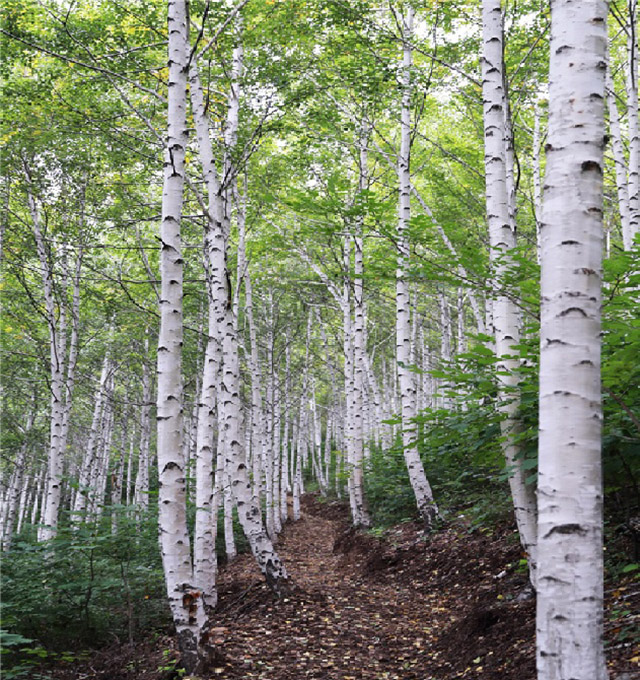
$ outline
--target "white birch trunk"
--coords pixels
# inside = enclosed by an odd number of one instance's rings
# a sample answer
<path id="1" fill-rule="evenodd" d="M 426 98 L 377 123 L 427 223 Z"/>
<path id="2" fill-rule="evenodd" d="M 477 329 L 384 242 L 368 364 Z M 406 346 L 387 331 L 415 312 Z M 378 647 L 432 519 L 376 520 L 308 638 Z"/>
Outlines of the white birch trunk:
<path id="1" fill-rule="evenodd" d="M 29 489 L 29 478 L 25 476 L 22 482 L 19 496 L 18 507 L 18 517 L 16 533 L 19 535 L 22 531 L 24 525 L 24 521 L 26 517 L 27 505 L 27 500 Z"/>
<path id="2" fill-rule="evenodd" d="M 218 425 L 225 458 L 225 466 L 230 476 L 231 488 L 238 510 L 238 517 L 253 553 L 269 585 L 277 592 L 281 591 L 287 579 L 286 571 L 269 538 L 263 524 L 259 504 L 253 495 L 246 457 L 242 421 L 237 331 L 232 306 L 233 296 L 226 257 L 228 216 L 224 191 L 217 178 L 211 141 L 208 135 L 202 95 L 195 64 L 191 64 L 190 76 L 192 96 L 197 95 L 193 107 L 199 150 L 209 197 L 210 244 L 209 261 L 212 299 L 214 307 L 216 325 L 220 332 L 222 359 L 221 379 L 218 388 Z M 240 81 L 242 74 L 242 47 L 240 43 L 234 50 L 229 118 L 225 134 L 225 181 L 229 182 L 232 172 L 230 151 L 235 144 L 234 113 L 232 108 L 239 99 Z"/>
<path id="3" fill-rule="evenodd" d="M 268 297 L 267 348 L 267 394 L 268 412 L 267 417 L 268 431 L 267 435 L 268 457 L 271 473 L 271 509 L 274 537 L 280 533 L 282 526 L 280 515 L 281 458 L 280 448 L 281 434 L 281 415 L 280 388 L 278 378 L 278 370 L 275 357 L 276 342 L 275 338 L 274 327 L 276 320 L 273 292 L 269 288 Z"/>
<path id="4" fill-rule="evenodd" d="M 626 160 L 618 110 L 613 81 L 608 65 L 606 76 L 607 99 L 609 114 L 609 127 L 615 170 L 617 194 L 624 250 L 630 249 L 632 244 L 629 199 L 629 186 L 627 182 L 627 174 L 628 170 Z"/>
<path id="5" fill-rule="evenodd" d="M 275 534 L 273 507 L 273 429 L 274 422 L 273 403 L 273 348 L 274 344 L 273 329 L 273 301 L 272 292 L 269 291 L 267 304 L 268 314 L 266 336 L 265 401 L 263 412 L 264 426 L 264 444 L 262 450 L 263 467 L 265 474 L 266 524 L 269 535 L 273 538 Z"/>
<path id="6" fill-rule="evenodd" d="M 438 291 L 438 297 L 440 313 L 441 344 L 440 349 L 440 357 L 445 362 L 450 362 L 452 354 L 451 349 L 451 317 L 447 298 L 444 289 L 441 287 Z"/>
<path id="7" fill-rule="evenodd" d="M 313 377 L 311 380 L 312 385 L 311 390 L 311 405 L 312 431 L 310 441 L 310 448 L 316 477 L 322 497 L 327 495 L 327 483 L 324 476 L 324 469 L 322 463 L 322 435 L 320 419 L 316 397 L 315 381 Z"/>
<path id="8" fill-rule="evenodd" d="M 604 115 L 607 3 L 603 0 L 589 0 L 577 3 L 566 0 L 554 0 L 551 4 L 550 83 L 549 131 L 542 231 L 541 325 L 538 508 L 537 668 L 539 680 L 604 680 L 607 676 L 603 650 L 603 589 L 600 365 Z"/>
<path id="9" fill-rule="evenodd" d="M 217 574 L 217 559 L 215 549 L 214 524 L 217 520 L 217 514 L 213 518 L 214 469 L 217 458 L 216 451 L 217 434 L 216 429 L 216 395 L 219 370 L 219 357 L 214 316 L 212 306 L 209 306 L 208 334 L 203 365 L 200 394 L 198 405 L 196 440 L 196 470 L 194 546 L 194 583 L 202 590 L 204 607 L 207 613 L 213 609 L 217 602 L 216 578 Z"/>
<path id="10" fill-rule="evenodd" d="M 97 463 L 93 470 L 89 485 L 91 490 L 89 495 L 88 516 L 91 521 L 96 521 L 102 517 L 105 503 L 105 495 L 109 468 L 114 419 L 112 395 L 113 386 L 110 382 L 108 386 L 108 397 L 105 406 L 101 431 L 101 437 L 98 449 Z"/>
<path id="11" fill-rule="evenodd" d="M 31 513 L 30 522 L 32 526 L 36 526 L 39 522 L 39 517 L 40 517 L 43 499 L 43 490 L 46 480 L 46 467 L 43 467 L 39 474 L 37 476 L 37 482 L 32 511 Z"/>
<path id="12" fill-rule="evenodd" d="M 78 478 L 78 487 L 73 505 L 73 513 L 72 522 L 76 524 L 86 520 L 85 513 L 88 507 L 88 500 L 95 490 L 92 486 L 92 474 L 95 478 L 95 471 L 98 465 L 98 449 L 103 421 L 103 412 L 106 396 L 107 384 L 110 373 L 110 367 L 109 354 L 107 353 L 103 361 L 99 385 L 95 396 L 93 418 L 87 442 L 80 466 L 80 472 Z"/>
<path id="13" fill-rule="evenodd" d="M 235 506 L 231 488 L 231 482 L 229 474 L 227 473 L 223 499 L 224 526 L 225 548 L 226 559 L 229 563 L 237 557 L 237 548 L 235 542 L 233 523 L 233 510 Z"/>
<path id="14" fill-rule="evenodd" d="M 194 587 L 189 533 L 187 528 L 185 474 L 182 443 L 183 430 L 182 417 L 182 345 L 183 341 L 182 300 L 183 265 L 180 226 L 182 214 L 185 154 L 187 143 L 187 67 L 189 56 L 187 0 L 168 0 L 168 59 L 169 67 L 167 143 L 164 160 L 164 177 L 160 239 L 162 245 L 160 267 L 161 275 L 160 318 L 157 365 L 157 446 L 159 485 L 159 528 L 166 587 L 184 665 L 190 674 L 199 666 L 199 636 L 206 622 L 201 593 Z"/>
<path id="15" fill-rule="evenodd" d="M 63 415 L 64 395 L 62 358 L 59 352 L 60 343 L 56 317 L 53 274 L 53 264 L 49 261 L 36 200 L 31 190 L 31 176 L 25 164 L 25 174 L 28 184 L 28 201 L 39 261 L 42 281 L 46 315 L 49 330 L 50 368 L 50 422 L 47 485 L 42 523 L 38 531 L 38 541 L 44 541 L 54 538 L 57 534 L 58 517 L 61 495 L 63 460 L 60 448 L 63 424 Z"/>
<path id="16" fill-rule="evenodd" d="M 118 506 L 122 505 L 122 495 L 124 476 L 127 436 L 126 420 L 123 420 L 121 428 L 121 440 L 119 450 L 120 450 L 117 463 L 111 475 L 111 502 L 112 524 L 112 534 L 116 534 L 118 530 L 118 514 L 120 510 Z"/>
<path id="17" fill-rule="evenodd" d="M 140 411 L 140 440 L 137 472 L 134 493 L 134 504 L 143 510 L 149 509 L 149 474 L 152 395 L 152 388 L 150 370 L 148 358 L 149 340 L 146 336 L 144 348 L 144 355 L 142 367 L 142 403 Z"/>
<path id="18" fill-rule="evenodd" d="M 271 376 L 273 400 L 273 409 L 274 419 L 272 437 L 273 479 L 273 501 L 274 529 L 276 536 L 282 531 L 281 505 L 281 497 L 283 492 L 282 477 L 281 434 L 281 394 L 280 387 L 277 381 L 278 372 L 276 367 L 272 362 Z"/>
<path id="19" fill-rule="evenodd" d="M 364 400 L 365 341 L 363 286 L 364 269 L 363 248 L 363 216 L 357 217 L 353 242 L 354 248 L 354 284 L 353 295 L 354 303 L 353 343 L 352 416 L 352 430 L 353 436 L 352 451 L 353 459 L 352 463 L 353 489 L 356 512 L 354 519 L 361 526 L 368 527 L 371 523 L 364 496 L 364 479 L 363 472 L 364 450 L 364 429 L 363 412 L 365 407 Z M 359 141 L 359 181 L 358 190 L 360 195 L 368 189 L 367 148 L 367 135 L 362 131 Z"/>
<path id="20" fill-rule="evenodd" d="M 629 197 L 629 231 L 630 239 L 629 248 L 633 243 L 633 241 L 640 230 L 640 137 L 639 114 L 639 92 L 638 83 L 639 71 L 638 67 L 639 57 L 637 0 L 627 0 L 627 6 L 629 14 L 627 32 L 627 68 L 626 72 L 627 112 L 629 155 L 628 193 Z"/>
<path id="21" fill-rule="evenodd" d="M 399 204 L 398 211 L 397 242 L 398 247 L 396 281 L 396 355 L 401 404 L 403 450 L 419 513 L 428 530 L 439 513 L 416 446 L 416 428 L 413 420 L 416 415 L 416 398 L 415 375 L 409 368 L 411 351 L 411 339 L 409 285 L 407 274 L 410 253 L 407 232 L 411 213 L 410 200 L 411 193 L 410 170 L 411 126 L 411 82 L 413 25 L 414 9 L 409 5 L 403 18 L 403 56 L 401 76 L 402 95 L 401 110 L 401 144 L 398 159 Z"/>
<path id="22" fill-rule="evenodd" d="M 348 473 L 347 486 L 353 525 L 361 524 L 360 510 L 361 506 L 358 502 L 354 477 L 355 463 L 355 448 L 354 411 L 355 407 L 354 398 L 354 365 L 352 316 L 351 311 L 351 294 L 350 283 L 351 257 L 350 253 L 351 238 L 348 234 L 345 239 L 344 252 L 344 273 L 343 296 L 341 301 L 343 317 L 343 342 L 345 385 L 345 396 L 344 405 L 345 409 L 344 422 L 346 457 L 346 462 Z"/>
<path id="23" fill-rule="evenodd" d="M 534 125 L 532 145 L 533 157 L 533 185 L 535 222 L 536 228 L 536 256 L 538 264 L 540 264 L 540 224 L 542 217 L 542 190 L 541 175 L 540 152 L 541 146 L 540 123 L 541 113 L 540 108 L 540 102 L 537 98 L 534 105 Z"/>
<path id="24" fill-rule="evenodd" d="M 134 437 L 133 432 L 130 438 L 129 449 L 127 460 L 125 484 L 125 502 L 128 509 L 132 503 L 132 491 L 133 469 L 134 445 Z"/>
<path id="25" fill-rule="evenodd" d="M 510 264 L 510 252 L 515 246 L 514 215 L 507 177 L 508 156 L 506 139 L 510 136 L 505 129 L 507 104 L 503 81 L 503 20 L 500 0 L 483 0 L 482 10 L 483 24 L 483 52 L 482 65 L 485 153 L 486 201 L 494 285 L 499 289 L 502 285 L 502 279 Z M 510 474 L 509 481 L 521 543 L 528 555 L 530 578 L 534 588 L 536 583 L 536 500 L 533 485 L 525 483 L 529 472 L 523 469 L 520 449 L 515 440 L 520 425 L 517 415 L 519 403 L 517 368 L 520 364 L 513 346 L 520 341 L 519 313 L 515 304 L 507 295 L 496 290 L 492 306 L 498 381 L 498 409 L 502 416 L 501 431 L 504 440 L 503 451 Z"/>
<path id="26" fill-rule="evenodd" d="M 332 424 L 332 411 L 330 406 L 327 413 L 325 428 L 324 451 L 323 456 L 324 460 L 325 478 L 327 482 L 327 487 L 330 488 L 330 470 L 331 460 L 332 440 L 331 436 Z"/>
<path id="27" fill-rule="evenodd" d="M 253 312 L 253 295 L 251 277 L 248 269 L 245 275 L 245 312 L 248 323 L 250 344 L 249 361 L 251 376 L 251 447 L 253 459 L 254 492 L 257 501 L 259 503 L 263 472 L 266 480 L 266 524 L 269 535 L 273 537 L 273 515 L 272 496 L 272 470 L 268 464 L 268 455 L 265 428 L 265 414 L 262 398 L 262 384 L 256 330 Z"/>
<path id="28" fill-rule="evenodd" d="M 374 372 L 369 354 L 365 350 L 364 357 L 366 375 L 373 403 L 373 433 L 376 445 L 384 445 L 384 436 L 381 431 L 389 428 L 381 422 L 386 418 L 383 414 L 382 402 L 382 398 L 378 381 Z"/>
<path id="29" fill-rule="evenodd" d="M 465 322 L 464 315 L 464 305 L 465 299 L 463 287 L 459 285 L 457 292 L 457 339 L 456 352 L 458 355 L 463 354 L 466 350 Z"/>
<path id="30" fill-rule="evenodd" d="M 6 552 L 10 549 L 17 517 L 23 517 L 26 510 L 26 498 L 21 498 L 22 486 L 26 481 L 27 487 L 30 481 L 26 473 L 26 459 L 28 447 L 28 439 L 34 424 L 35 416 L 35 404 L 29 412 L 24 431 L 24 440 L 18 452 L 14 465 L 14 470 L 6 493 L 2 523 L 2 550 Z M 17 534 L 22 527 L 20 522 Z"/>
<path id="31" fill-rule="evenodd" d="M 291 478 L 289 471 L 290 457 L 289 453 L 290 437 L 290 415 L 291 411 L 290 394 L 291 369 L 290 366 L 290 338 L 288 332 L 285 339 L 286 344 L 285 351 L 285 378 L 284 409 L 284 425 L 281 456 L 281 488 L 280 511 L 281 521 L 284 525 L 288 518 L 288 494 L 292 491 Z"/>
<path id="32" fill-rule="evenodd" d="M 300 506 L 302 474 L 301 431 L 301 416 L 298 420 L 294 421 L 293 430 L 293 456 L 294 460 L 293 481 L 293 502 L 292 509 L 294 521 L 298 521 L 301 516 Z"/>

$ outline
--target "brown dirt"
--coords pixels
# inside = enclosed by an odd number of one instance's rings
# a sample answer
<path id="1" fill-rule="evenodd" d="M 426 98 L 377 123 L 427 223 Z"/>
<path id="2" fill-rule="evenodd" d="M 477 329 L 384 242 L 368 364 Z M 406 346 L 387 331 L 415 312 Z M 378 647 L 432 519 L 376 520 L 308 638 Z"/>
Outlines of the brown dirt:
<path id="1" fill-rule="evenodd" d="M 322 503 L 310 496 L 304 499 L 302 520 L 288 524 L 277 546 L 290 572 L 291 588 L 287 598 L 275 600 L 262 579 L 250 555 L 243 555 L 220 571 L 220 598 L 214 632 L 221 660 L 206 677 L 239 680 L 528 680 L 535 678 L 534 645 L 535 600 L 517 601 L 527 582 L 518 571 L 520 551 L 513 529 L 504 528 L 492 534 L 470 530 L 462 522 L 428 537 L 415 522 L 403 524 L 377 537 L 349 528 L 346 508 L 336 503 Z M 94 680 L 170 680 L 171 670 L 158 671 L 178 658 L 172 638 L 162 638 L 134 648 L 104 650 L 74 674 L 56 674 L 56 678 Z M 633 660 L 638 653 L 625 639 L 630 615 L 615 620 L 614 612 L 639 610 L 640 589 L 629 580 L 608 592 L 609 623 L 607 627 L 611 680 L 633 680 L 640 678 L 639 667 Z"/>

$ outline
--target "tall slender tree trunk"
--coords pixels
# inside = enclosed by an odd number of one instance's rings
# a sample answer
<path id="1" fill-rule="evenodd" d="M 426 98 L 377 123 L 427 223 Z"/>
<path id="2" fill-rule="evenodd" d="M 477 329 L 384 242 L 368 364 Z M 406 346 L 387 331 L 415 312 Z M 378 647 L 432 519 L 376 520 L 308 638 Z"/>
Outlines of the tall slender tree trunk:
<path id="1" fill-rule="evenodd" d="M 89 495 L 87 516 L 90 521 L 95 521 L 101 518 L 103 512 L 110 457 L 114 418 L 112 393 L 114 384 L 110 381 L 107 388 L 107 400 L 105 404 L 101 426 L 101 433 L 96 462 L 91 474 L 89 485 L 91 490 Z"/>
<path id="2" fill-rule="evenodd" d="M 627 118 L 629 142 L 629 168 L 628 183 L 629 205 L 629 239 L 628 248 L 632 245 L 633 241 L 640 230 L 640 136 L 639 113 L 639 93 L 638 80 L 639 74 L 638 5 L 637 0 L 627 0 L 628 15 L 627 38 L 627 58 L 626 81 L 627 105 Z"/>
<path id="3" fill-rule="evenodd" d="M 27 499 L 29 491 L 29 479 L 25 476 L 23 479 L 19 496 L 18 508 L 17 534 L 20 534 L 23 528 L 27 509 Z"/>
<path id="4" fill-rule="evenodd" d="M 551 19 L 549 125 L 543 218 L 541 234 L 542 258 L 541 293 L 538 512 L 537 666 L 539 680 L 604 680 L 607 676 L 603 650 L 603 590 L 601 428 L 602 421 L 600 381 L 603 173 L 605 70 L 607 37 L 607 3 L 603 0 L 588 0 L 578 3 L 567 0 L 551 0 Z"/>
<path id="5" fill-rule="evenodd" d="M 56 318 L 53 271 L 53 265 L 48 254 L 38 208 L 32 189 L 32 177 L 29 169 L 25 163 L 25 174 L 28 184 L 27 196 L 38 256 L 43 287 L 46 315 L 49 332 L 50 376 L 50 419 L 48 467 L 45 502 L 41 526 L 38 531 L 38 540 L 45 541 L 54 538 L 57 534 L 58 518 L 61 496 L 63 461 L 62 453 L 60 449 L 63 424 L 64 388 L 63 359 L 60 352 L 62 348 L 59 329 Z"/>
<path id="6" fill-rule="evenodd" d="M 201 592 L 194 587 L 189 533 L 187 527 L 185 465 L 182 443 L 183 432 L 182 359 L 183 327 L 182 301 L 183 261 L 180 228 L 182 213 L 184 178 L 184 164 L 187 141 L 187 73 L 189 54 L 189 29 L 188 4 L 186 0 L 168 0 L 169 71 L 167 143 L 164 160 L 164 177 L 160 239 L 162 245 L 160 267 L 161 275 L 160 320 L 157 365 L 157 445 L 159 484 L 159 531 L 167 593 L 184 665 L 190 674 L 199 666 L 199 636 L 205 624 L 205 616 Z"/>
<path id="7" fill-rule="evenodd" d="M 609 116 L 609 128 L 615 168 L 616 186 L 624 250 L 630 249 L 632 244 L 629 197 L 629 186 L 627 180 L 628 167 L 625 157 L 624 145 L 621 130 L 620 121 L 613 81 L 608 64 L 606 78 L 607 97 Z"/>
<path id="8" fill-rule="evenodd" d="M 353 305 L 354 311 L 353 334 L 353 383 L 352 428 L 353 436 L 352 453 L 353 457 L 352 466 L 353 485 L 358 524 L 368 527 L 371 523 L 364 495 L 364 474 L 363 470 L 364 456 L 364 404 L 365 340 L 364 309 L 364 294 L 363 216 L 359 215 L 356 221 L 353 243 L 354 247 L 354 272 Z M 368 172 L 367 135 L 365 131 L 361 131 L 359 137 L 359 171 L 358 194 L 363 196 L 368 187 Z"/>
<path id="9" fill-rule="evenodd" d="M 542 194 L 541 171 L 540 157 L 541 143 L 541 133 L 540 129 L 541 119 L 541 111 L 540 100 L 537 98 L 534 105 L 534 126 L 532 143 L 533 169 L 532 167 L 533 177 L 534 213 L 536 228 L 536 258 L 539 265 L 540 263 L 540 225 L 542 217 Z"/>
<path id="10" fill-rule="evenodd" d="M 138 459 L 138 466 L 135 483 L 134 494 L 134 504 L 144 510 L 148 509 L 149 501 L 149 476 L 150 454 L 151 418 L 152 398 L 152 385 L 149 362 L 149 339 L 147 335 L 144 344 L 144 355 L 142 365 L 142 402 L 140 410 L 140 439 Z"/>
<path id="11" fill-rule="evenodd" d="M 344 379 L 344 410 L 345 454 L 348 473 L 347 485 L 350 507 L 353 523 L 359 525 L 362 519 L 360 513 L 361 505 L 358 501 L 358 491 L 354 481 L 355 453 L 354 411 L 354 388 L 353 341 L 351 290 L 350 282 L 351 268 L 351 237 L 348 233 L 345 237 L 343 259 L 344 275 L 342 304 L 343 325 Z"/>
<path id="12" fill-rule="evenodd" d="M 399 205 L 398 209 L 396 291 L 396 354 L 398 378 L 400 390 L 403 450 L 411 484 L 416 498 L 419 513 L 427 528 L 431 528 L 439 513 L 418 452 L 416 440 L 417 431 L 414 421 L 416 414 L 416 396 L 415 375 L 410 369 L 411 341 L 410 310 L 408 271 L 410 251 L 407 232 L 411 211 L 410 199 L 411 195 L 410 166 L 411 136 L 411 85 L 412 49 L 414 9 L 410 4 L 402 20 L 403 56 L 401 75 L 402 99 L 401 106 L 401 144 L 398 159 Z"/>
<path id="13" fill-rule="evenodd" d="M 129 450 L 127 459 L 125 483 L 125 503 L 128 510 L 132 503 L 132 489 L 133 469 L 134 447 L 134 433 L 132 432 L 130 437 L 129 446 Z"/>
<path id="14" fill-rule="evenodd" d="M 230 477 L 231 489 L 237 506 L 239 520 L 255 557 L 269 585 L 277 592 L 282 592 L 287 580 L 286 571 L 264 527 L 259 504 L 254 496 L 247 466 L 242 419 L 237 331 L 233 311 L 233 294 L 227 260 L 228 189 L 221 185 L 217 175 L 211 141 L 209 137 L 205 105 L 196 65 L 192 63 L 190 73 L 192 104 L 200 156 L 209 199 L 208 217 L 211 231 L 208 259 L 210 269 L 212 302 L 220 340 L 221 362 L 221 374 L 218 386 L 218 411 L 219 445 L 225 458 L 225 468 Z M 242 47 L 240 43 L 234 50 L 229 118 L 225 139 L 224 178 L 229 183 L 232 173 L 230 151 L 235 143 L 234 121 L 242 73 Z"/>
<path id="15" fill-rule="evenodd" d="M 274 529 L 276 536 L 282 531 L 282 520 L 280 511 L 281 505 L 281 497 L 283 493 L 282 476 L 281 433 L 282 421 L 281 414 L 281 393 L 278 375 L 278 370 L 273 358 L 273 350 L 270 371 L 271 372 L 270 379 L 272 384 L 273 406 L 272 454 L 273 462 L 273 501 Z M 273 314 L 271 317 L 271 328 L 273 328 Z"/>
<path id="16" fill-rule="evenodd" d="M 293 429 L 292 445 L 293 471 L 292 477 L 293 481 L 292 517 L 294 521 L 298 521 L 301 516 L 300 502 L 302 490 L 302 456 L 301 447 L 302 411 L 300 408 L 300 414 L 297 420 L 294 420 Z"/>
<path id="17" fill-rule="evenodd" d="M 35 419 L 35 403 L 29 412 L 24 432 L 24 440 L 17 454 L 14 469 L 6 495 L 2 520 L 2 550 L 6 552 L 10 549 L 17 517 L 24 516 L 24 512 L 20 512 L 22 506 L 21 495 L 24 482 L 29 482 L 28 475 L 26 476 L 28 441 Z"/>
<path id="18" fill-rule="evenodd" d="M 521 542 L 528 555 L 531 583 L 536 586 L 536 501 L 534 487 L 526 482 L 528 471 L 524 469 L 516 436 L 521 428 L 517 413 L 520 404 L 517 371 L 519 361 L 514 347 L 520 340 L 519 311 L 509 296 L 501 291 L 504 275 L 511 263 L 511 252 L 515 246 L 514 211 L 508 178 L 508 150 L 510 134 L 507 128 L 507 105 L 503 69 L 503 20 L 501 0 L 483 0 L 482 10 L 483 24 L 483 47 L 482 69 L 485 151 L 486 202 L 495 292 L 492 306 L 498 381 L 498 408 L 501 415 L 501 432 L 504 440 L 503 451 L 510 474 L 509 480 Z"/>
<path id="19" fill-rule="evenodd" d="M 217 433 L 216 428 L 216 403 L 217 381 L 219 373 L 219 357 L 213 308 L 209 303 L 209 314 L 207 340 L 203 365 L 200 395 L 198 406 L 196 440 L 196 476 L 194 544 L 194 582 L 202 589 L 205 611 L 212 611 L 217 601 L 216 579 L 217 575 L 217 560 L 215 548 L 214 525 L 218 517 L 212 515 L 213 504 Z"/>
<path id="20" fill-rule="evenodd" d="M 85 513 L 88 507 L 90 497 L 95 493 L 95 489 L 91 487 L 92 478 L 99 463 L 98 458 L 99 445 L 103 416 L 104 405 L 107 395 L 107 385 L 111 370 L 108 352 L 103 361 L 99 385 L 95 396 L 92 422 L 87 442 L 80 466 L 80 472 L 78 478 L 78 487 L 73 505 L 73 513 L 72 522 L 76 524 L 86 520 Z"/>
<path id="21" fill-rule="evenodd" d="M 285 349 L 285 368 L 284 411 L 284 426 L 282 443 L 281 462 L 281 492 L 280 511 L 281 521 L 284 525 L 288 518 L 288 494 L 292 491 L 291 478 L 289 471 L 290 457 L 289 453 L 290 443 L 290 431 L 291 413 L 292 407 L 290 399 L 291 365 L 290 367 L 290 337 L 287 332 L 285 339 L 286 344 Z"/>
<path id="22" fill-rule="evenodd" d="M 249 361 L 251 376 L 251 447 L 253 458 L 255 495 L 259 499 L 260 495 L 262 472 L 266 480 L 266 495 L 267 499 L 266 512 L 266 524 L 269 535 L 273 537 L 273 508 L 270 504 L 272 489 L 269 488 L 272 478 L 272 469 L 267 469 L 267 451 L 265 412 L 262 399 L 262 384 L 257 339 L 257 335 L 253 311 L 253 293 L 251 277 L 248 269 L 245 275 L 245 311 L 249 328 L 249 340 L 250 344 Z"/>
<path id="23" fill-rule="evenodd" d="M 122 495 L 124 476 L 125 463 L 127 439 L 127 421 L 123 417 L 121 425 L 121 439 L 119 449 L 119 455 L 116 464 L 113 466 L 111 474 L 111 510 L 112 534 L 117 534 L 119 524 L 118 517 L 120 510 L 118 506 L 122 505 Z"/>
<path id="24" fill-rule="evenodd" d="M 276 308 L 274 301 L 273 291 L 269 288 L 266 307 L 268 311 L 267 330 L 267 369 L 266 373 L 267 387 L 267 402 L 268 406 L 267 421 L 267 430 L 268 462 L 271 472 L 271 498 L 267 497 L 267 502 L 271 507 L 271 520 L 273 528 L 273 537 L 277 536 L 281 532 L 280 508 L 280 471 L 281 459 L 280 452 L 281 422 L 280 391 L 278 379 L 278 371 L 275 356 L 276 342 L 275 338 Z M 269 530 L 269 520 L 266 526 Z"/>
<path id="25" fill-rule="evenodd" d="M 40 471 L 36 471 L 33 475 L 37 477 L 36 488 L 36 492 L 35 490 L 33 505 L 30 518 L 30 522 L 32 526 L 36 526 L 39 522 L 39 518 L 42 512 L 43 498 L 43 489 L 46 479 L 46 467 L 43 467 Z"/>

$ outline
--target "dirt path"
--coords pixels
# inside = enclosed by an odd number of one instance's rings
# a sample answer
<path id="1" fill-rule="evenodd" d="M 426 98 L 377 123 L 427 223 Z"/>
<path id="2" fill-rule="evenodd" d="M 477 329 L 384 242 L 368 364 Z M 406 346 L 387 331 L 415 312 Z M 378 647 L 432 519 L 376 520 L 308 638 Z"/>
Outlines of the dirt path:
<path id="1" fill-rule="evenodd" d="M 322 503 L 312 497 L 304 497 L 302 521 L 287 524 L 277 547 L 286 562 L 292 584 L 289 597 L 275 601 L 250 555 L 243 555 L 219 572 L 220 599 L 213 633 L 221 658 L 206 678 L 228 680 L 534 680 L 534 601 L 517 601 L 526 581 L 518 566 L 521 555 L 514 527 L 505 526 L 494 530 L 472 529 L 461 517 L 427 538 L 416 523 L 406 523 L 386 532 L 383 540 L 349 529 L 348 509 L 336 503 Z M 89 659 L 54 671 L 55 680 L 177 680 L 176 666 L 178 657 L 175 639 L 168 633 L 151 633 L 132 647 L 117 644 L 95 652 Z M 618 613 L 640 610 L 640 593 L 631 576 L 608 585 L 606 637 L 611 680 L 639 680 L 637 638 Z"/>
<path id="2" fill-rule="evenodd" d="M 441 637 L 458 618 L 449 595 L 432 586 L 439 570 L 431 571 L 427 580 L 423 569 L 412 569 L 414 555 L 424 567 L 425 544 L 412 526 L 407 546 L 404 535 L 399 535 L 400 547 L 386 545 L 376 540 L 345 529 L 344 516 L 334 508 L 306 499 L 302 521 L 288 525 L 279 543 L 279 549 L 287 565 L 293 586 L 291 596 L 279 602 L 273 601 L 249 557 L 244 556 L 221 575 L 220 613 L 217 622 L 218 640 L 228 661 L 216 671 L 223 678 L 258 678 L 262 680 L 396 680 L 425 680 L 448 677 L 471 678 L 509 678 L 504 665 L 493 675 L 482 660 L 495 654 L 488 649 L 479 657 L 465 638 L 467 634 L 463 629 L 461 643 L 466 648 L 454 650 L 455 662 L 472 653 L 467 667 L 455 672 L 440 646 Z M 532 677 L 532 668 L 519 664 L 517 677 L 522 680 Z M 475 623 L 488 628 L 497 623 L 489 618 Z"/>

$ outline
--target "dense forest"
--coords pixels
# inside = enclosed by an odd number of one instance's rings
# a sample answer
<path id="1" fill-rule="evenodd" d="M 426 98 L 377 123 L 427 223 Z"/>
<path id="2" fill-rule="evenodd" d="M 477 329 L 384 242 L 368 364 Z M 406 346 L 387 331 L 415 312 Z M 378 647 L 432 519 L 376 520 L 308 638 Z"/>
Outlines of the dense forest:
<path id="1" fill-rule="evenodd" d="M 143 678 L 382 679 L 627 680 L 640 677 L 640 160 L 637 0 L 2 0 L 0 212 L 2 407 L 1 423 L 2 673 L 9 678 Z"/>

